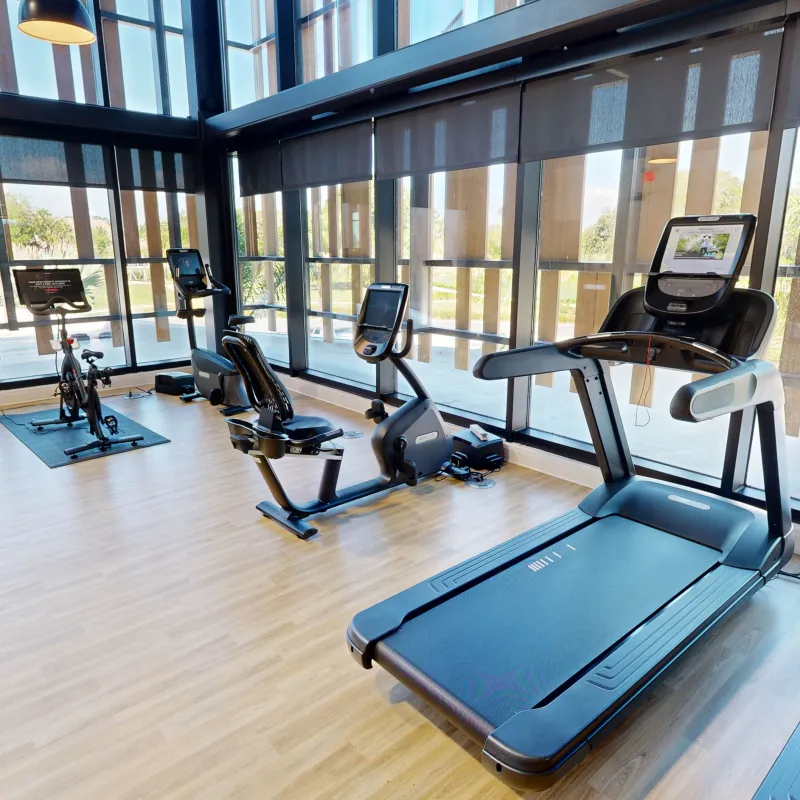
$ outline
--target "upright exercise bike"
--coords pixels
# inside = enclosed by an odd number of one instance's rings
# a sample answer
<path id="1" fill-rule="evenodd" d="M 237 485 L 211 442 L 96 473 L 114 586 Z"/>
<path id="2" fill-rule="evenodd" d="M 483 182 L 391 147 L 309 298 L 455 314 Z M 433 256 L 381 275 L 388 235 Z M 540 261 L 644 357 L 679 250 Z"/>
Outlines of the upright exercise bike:
<path id="1" fill-rule="evenodd" d="M 205 397 L 213 406 L 222 406 L 220 412 L 225 416 L 241 413 L 249 408 L 247 395 L 240 376 L 231 362 L 217 353 L 197 346 L 194 318 L 203 318 L 206 312 L 205 308 L 194 308 L 192 301 L 210 296 L 230 296 L 230 289 L 212 277 L 208 266 L 203 262 L 198 249 L 174 248 L 167 251 L 167 258 L 176 288 L 184 307 L 178 309 L 177 316 L 187 321 L 193 374 L 196 391 L 181 395 L 181 400 L 188 402 Z M 250 316 L 231 316 L 228 323 L 231 328 L 254 322 L 254 318 Z"/>
<path id="2" fill-rule="evenodd" d="M 380 400 L 374 400 L 365 416 L 377 423 L 370 442 L 381 472 L 379 477 L 339 490 L 337 486 L 344 449 L 332 442 L 345 434 L 322 417 L 295 415 L 289 394 L 254 339 L 240 332 L 228 331 L 223 339 L 223 345 L 242 376 L 252 407 L 260 413 L 255 423 L 239 419 L 228 420 L 231 442 L 236 449 L 254 458 L 277 503 L 263 502 L 256 507 L 265 515 L 303 540 L 318 532 L 305 518 L 352 501 L 403 485 L 415 485 L 419 479 L 437 473 L 450 456 L 452 443 L 445 433 L 440 415 L 433 401 L 405 360 L 412 346 L 413 324 L 408 320 L 405 346 L 399 351 L 394 350 L 408 296 L 408 285 L 384 283 L 369 285 L 357 324 L 354 345 L 356 354 L 369 363 L 392 362 L 416 394 L 390 415 Z M 270 462 L 288 455 L 325 459 L 317 500 L 297 505 L 288 497 Z"/>
<path id="3" fill-rule="evenodd" d="M 86 377 L 74 352 L 76 340 L 69 336 L 66 329 L 66 317 L 68 313 L 86 313 L 92 310 L 85 293 L 79 269 L 41 270 L 24 269 L 14 271 L 20 302 L 35 316 L 56 314 L 60 317 L 58 348 L 64 355 L 59 372 L 59 416 L 53 419 L 32 421 L 31 426 L 40 431 L 49 426 L 64 425 L 71 427 L 76 423 L 86 421 L 94 441 L 64 450 L 65 454 L 76 460 L 80 454 L 94 450 L 105 451 L 118 444 L 130 444 L 134 447 L 145 438 L 141 435 L 118 437 L 118 420 L 112 415 L 103 416 L 98 389 L 99 385 L 110 386 L 112 371 L 109 367 L 101 369 L 95 363 L 104 357 L 103 352 L 84 349 L 80 358 L 88 364 Z"/>

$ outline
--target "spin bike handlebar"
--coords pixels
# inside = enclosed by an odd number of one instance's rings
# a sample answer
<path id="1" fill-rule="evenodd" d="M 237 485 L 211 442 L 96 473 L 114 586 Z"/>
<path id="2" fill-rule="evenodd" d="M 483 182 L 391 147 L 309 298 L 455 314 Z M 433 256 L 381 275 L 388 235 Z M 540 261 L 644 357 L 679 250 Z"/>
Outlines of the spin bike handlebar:
<path id="1" fill-rule="evenodd" d="M 65 315 L 69 313 L 87 313 L 92 311 L 92 306 L 86 301 L 71 301 L 59 296 L 55 296 L 44 303 L 39 303 L 31 302 L 26 305 L 27 309 L 34 315 L 39 316 L 48 315 L 54 313 L 61 315 Z"/>

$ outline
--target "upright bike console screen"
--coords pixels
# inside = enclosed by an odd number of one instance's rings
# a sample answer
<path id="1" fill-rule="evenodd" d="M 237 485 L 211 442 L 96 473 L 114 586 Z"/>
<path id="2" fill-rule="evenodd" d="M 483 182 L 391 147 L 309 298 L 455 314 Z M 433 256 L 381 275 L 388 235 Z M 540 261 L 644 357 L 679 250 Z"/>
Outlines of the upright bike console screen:
<path id="1" fill-rule="evenodd" d="M 205 278 L 206 272 L 199 251 L 192 249 L 180 250 L 172 249 L 168 251 L 168 261 L 173 275 L 173 279 L 179 282 L 186 290 L 201 290 L 206 288 L 206 282 Z"/>
<path id="2" fill-rule="evenodd" d="M 361 310 L 357 324 L 356 339 L 354 345 L 359 356 L 373 363 L 377 363 L 390 355 L 400 326 L 408 295 L 408 285 L 393 283 L 376 283 L 369 285 Z"/>
<path id="3" fill-rule="evenodd" d="M 738 214 L 675 218 L 665 228 L 650 271 L 645 289 L 645 309 L 654 316 L 672 318 L 689 315 L 706 314 L 719 305 L 734 287 L 743 267 L 754 234 L 756 219 L 753 215 Z"/>

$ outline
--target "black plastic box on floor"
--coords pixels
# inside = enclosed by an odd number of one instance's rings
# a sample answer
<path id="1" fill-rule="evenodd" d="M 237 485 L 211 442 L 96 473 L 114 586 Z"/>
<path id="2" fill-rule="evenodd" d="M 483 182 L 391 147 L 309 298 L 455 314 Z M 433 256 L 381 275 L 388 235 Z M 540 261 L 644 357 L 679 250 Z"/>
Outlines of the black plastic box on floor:
<path id="1" fill-rule="evenodd" d="M 193 376 L 187 373 L 175 371 L 175 372 L 158 373 L 155 378 L 155 391 L 159 393 L 175 396 L 192 393 L 194 390 L 194 383 Z"/>
<path id="2" fill-rule="evenodd" d="M 503 439 L 490 433 L 487 440 L 483 441 L 468 429 L 457 432 L 453 436 L 453 454 L 460 453 L 466 457 L 467 461 L 466 466 L 476 470 L 490 470 L 499 468 L 504 462 L 504 448 Z"/>

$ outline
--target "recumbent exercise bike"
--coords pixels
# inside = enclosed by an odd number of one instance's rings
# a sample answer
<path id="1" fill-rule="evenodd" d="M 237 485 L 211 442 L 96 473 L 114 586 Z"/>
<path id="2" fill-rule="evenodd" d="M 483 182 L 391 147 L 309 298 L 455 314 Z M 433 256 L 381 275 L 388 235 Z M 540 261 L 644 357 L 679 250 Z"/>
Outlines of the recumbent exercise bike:
<path id="1" fill-rule="evenodd" d="M 238 331 L 227 331 L 222 344 L 242 376 L 252 407 L 260 413 L 256 423 L 234 418 L 228 421 L 231 442 L 236 449 L 254 458 L 277 503 L 263 502 L 256 506 L 260 512 L 303 540 L 318 532 L 305 518 L 361 498 L 403 485 L 414 486 L 420 478 L 438 473 L 451 454 L 452 443 L 445 433 L 441 417 L 433 401 L 404 359 L 412 349 L 413 322 L 407 321 L 405 346 L 399 352 L 394 350 L 409 292 L 407 284 L 377 283 L 369 286 L 358 319 L 354 344 L 356 355 L 373 365 L 390 359 L 417 395 L 388 415 L 381 400 L 374 400 L 365 416 L 378 424 L 370 441 L 380 469 L 379 477 L 338 490 L 337 485 L 344 449 L 333 442 L 345 433 L 322 417 L 296 415 L 288 392 L 252 337 Z M 325 459 L 317 500 L 299 506 L 290 500 L 270 463 L 287 455 Z"/>
<path id="2" fill-rule="evenodd" d="M 74 353 L 75 340 L 66 333 L 66 317 L 67 313 L 87 313 L 93 310 L 87 299 L 79 269 L 21 269 L 14 272 L 20 301 L 34 317 L 48 316 L 54 313 L 59 315 L 59 338 L 53 349 L 62 351 L 63 358 L 59 373 L 59 417 L 52 419 L 31 421 L 30 425 L 40 432 L 49 426 L 64 425 L 71 427 L 76 423 L 86 421 L 94 441 L 64 450 L 65 454 L 76 460 L 80 454 L 94 450 L 105 451 L 118 444 L 130 444 L 135 448 L 145 437 L 141 435 L 118 437 L 118 420 L 112 415 L 103 416 L 97 385 L 110 386 L 112 371 L 109 367 L 101 369 L 95 363 L 104 357 L 103 352 L 84 349 L 80 358 L 89 365 L 85 378 L 80 363 Z"/>

